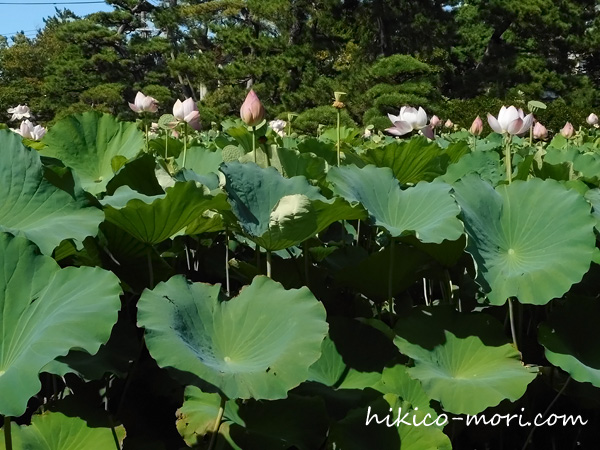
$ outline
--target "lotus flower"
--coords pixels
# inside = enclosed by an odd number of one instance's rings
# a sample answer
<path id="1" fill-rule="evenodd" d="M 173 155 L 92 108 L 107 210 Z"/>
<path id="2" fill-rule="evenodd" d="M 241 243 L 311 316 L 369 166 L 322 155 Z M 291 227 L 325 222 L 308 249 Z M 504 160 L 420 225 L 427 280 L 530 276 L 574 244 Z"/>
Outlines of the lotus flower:
<path id="1" fill-rule="evenodd" d="M 569 122 L 568 121 L 560 131 L 561 135 L 568 139 L 572 137 L 574 135 L 575 131 L 573 125 Z"/>
<path id="2" fill-rule="evenodd" d="M 586 118 L 586 122 L 590 125 L 597 125 L 599 121 L 598 117 L 596 114 L 592 113 Z"/>
<path id="3" fill-rule="evenodd" d="M 19 104 L 18 106 L 13 108 L 10 108 L 6 111 L 10 114 L 12 114 L 10 121 L 19 120 L 25 118 L 29 118 L 31 117 L 30 112 L 30 110 L 28 106 Z"/>
<path id="4" fill-rule="evenodd" d="M 536 123 L 533 129 L 533 137 L 536 139 L 541 140 L 545 140 L 548 136 L 548 132 L 545 126 L 543 126 L 540 122 L 536 122 Z"/>
<path id="5" fill-rule="evenodd" d="M 173 114 L 179 121 L 183 121 L 189 124 L 192 128 L 196 130 L 200 130 L 199 113 L 198 109 L 196 104 L 192 98 L 188 98 L 183 102 L 177 100 L 173 108 Z"/>
<path id="6" fill-rule="evenodd" d="M 450 128 L 454 127 L 454 123 L 449 119 L 446 119 L 448 120 L 444 123 L 444 127 L 449 128 Z"/>
<path id="7" fill-rule="evenodd" d="M 441 125 L 441 121 L 439 117 L 436 115 L 435 115 L 431 117 L 430 121 L 430 125 L 432 129 L 434 129 L 439 126 Z"/>
<path id="8" fill-rule="evenodd" d="M 287 124 L 284 120 L 277 119 L 269 122 L 269 125 L 273 131 L 274 131 L 280 136 L 284 136 L 285 134 L 284 130 Z"/>
<path id="9" fill-rule="evenodd" d="M 255 92 L 252 90 L 250 90 L 245 99 L 240 109 L 240 116 L 243 122 L 250 127 L 254 127 L 262 122 L 265 116 L 265 111 L 263 106 Z"/>
<path id="10" fill-rule="evenodd" d="M 480 117 L 478 115 L 475 120 L 473 122 L 469 130 L 469 131 L 472 135 L 477 136 L 481 135 L 481 134 L 483 130 L 483 123 Z"/>
<path id="11" fill-rule="evenodd" d="M 531 126 L 533 122 L 533 116 L 531 113 L 525 116 L 522 109 L 518 109 L 513 106 L 507 107 L 503 106 L 501 109 L 497 118 L 488 113 L 487 117 L 490 127 L 496 132 L 502 134 L 507 133 L 513 135 L 518 135 L 527 131 Z"/>
<path id="12" fill-rule="evenodd" d="M 37 141 L 41 140 L 45 135 L 47 130 L 43 127 L 39 125 L 34 126 L 29 120 L 25 120 L 21 122 L 20 129 L 13 131 L 19 134 L 24 138 L 25 138 Z"/>
<path id="13" fill-rule="evenodd" d="M 130 108 L 137 113 L 149 112 L 154 113 L 158 111 L 158 101 L 152 97 L 146 96 L 141 92 L 138 91 L 135 98 L 134 103 L 129 103 Z"/>
<path id="14" fill-rule="evenodd" d="M 387 114 L 389 118 L 394 125 L 394 127 L 384 130 L 395 136 L 402 136 L 414 130 L 418 130 L 422 131 L 424 135 L 432 139 L 433 137 L 433 128 L 427 125 L 427 115 L 421 106 L 419 109 L 407 106 L 403 106 L 400 110 L 399 115 L 395 116 L 391 114 Z"/>

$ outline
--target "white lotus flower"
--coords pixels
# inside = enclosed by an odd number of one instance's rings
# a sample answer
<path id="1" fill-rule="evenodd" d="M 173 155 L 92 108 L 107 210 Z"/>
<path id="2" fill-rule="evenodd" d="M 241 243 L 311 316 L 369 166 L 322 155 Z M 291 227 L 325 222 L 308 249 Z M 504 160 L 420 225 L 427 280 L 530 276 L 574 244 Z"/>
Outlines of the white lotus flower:
<path id="1" fill-rule="evenodd" d="M 20 105 L 19 103 L 18 107 L 10 108 L 6 111 L 10 114 L 12 114 L 10 121 L 19 120 L 23 119 L 24 118 L 30 118 L 31 116 L 29 107 L 25 105 Z"/>
<path id="2" fill-rule="evenodd" d="M 284 130 L 287 124 L 286 121 L 279 119 L 268 122 L 270 123 L 269 124 L 269 125 L 273 131 L 275 131 L 278 135 L 283 137 L 285 134 Z"/>
<path id="3" fill-rule="evenodd" d="M 402 136 L 414 130 L 419 130 L 428 138 L 433 139 L 433 128 L 427 124 L 427 115 L 421 106 L 418 110 L 415 107 L 403 106 L 400 110 L 398 117 L 391 114 L 387 115 L 394 125 L 394 127 L 384 130 L 395 136 Z"/>
<path id="4" fill-rule="evenodd" d="M 497 133 L 504 134 L 519 135 L 529 130 L 533 122 L 533 114 L 529 114 L 525 117 L 523 110 L 519 108 L 519 109 L 513 106 L 508 107 L 502 106 L 497 119 L 489 113 L 487 116 L 490 127 Z"/>
<path id="5" fill-rule="evenodd" d="M 192 98 L 188 98 L 183 102 L 177 100 L 173 108 L 173 115 L 181 121 L 187 122 L 193 129 L 198 130 L 200 129 L 199 114 L 198 108 L 196 104 Z"/>
<path id="6" fill-rule="evenodd" d="M 154 113 L 158 111 L 158 101 L 152 97 L 144 95 L 143 93 L 138 91 L 135 98 L 134 103 L 129 103 L 130 108 L 137 113 L 150 112 Z"/>
<path id="7" fill-rule="evenodd" d="M 590 125 L 596 125 L 599 123 L 599 119 L 597 115 L 593 113 L 592 113 L 586 118 L 586 122 Z"/>
<path id="8" fill-rule="evenodd" d="M 37 141 L 41 140 L 45 135 L 47 130 L 43 127 L 39 125 L 34 126 L 29 120 L 26 120 L 21 123 L 19 130 L 13 129 L 13 131 L 25 138 Z"/>

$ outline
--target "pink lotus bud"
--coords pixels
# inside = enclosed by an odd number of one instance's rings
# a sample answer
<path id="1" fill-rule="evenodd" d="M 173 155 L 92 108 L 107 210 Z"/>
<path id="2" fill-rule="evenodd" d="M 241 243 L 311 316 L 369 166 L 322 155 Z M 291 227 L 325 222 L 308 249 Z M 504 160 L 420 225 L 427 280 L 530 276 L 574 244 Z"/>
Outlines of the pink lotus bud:
<path id="1" fill-rule="evenodd" d="M 265 111 L 263 106 L 258 97 L 253 90 L 250 90 L 245 100 L 240 109 L 240 116 L 242 120 L 245 124 L 249 126 L 254 127 L 262 122 L 265 116 Z"/>
<path id="2" fill-rule="evenodd" d="M 193 129 L 198 130 L 200 129 L 199 112 L 196 104 L 192 98 L 188 98 L 183 102 L 177 100 L 173 108 L 173 113 L 174 117 L 181 121 L 187 122 Z"/>
<path id="3" fill-rule="evenodd" d="M 539 140 L 543 140 L 547 139 L 548 135 L 548 132 L 545 126 L 543 126 L 540 122 L 536 122 L 534 127 L 533 130 L 533 136 L 534 138 Z"/>
<path id="4" fill-rule="evenodd" d="M 482 120 L 478 115 L 475 120 L 473 122 L 469 130 L 469 132 L 475 136 L 480 136 L 483 130 L 483 124 Z"/>
<path id="5" fill-rule="evenodd" d="M 158 101 L 152 97 L 146 96 L 141 92 L 137 92 L 136 96 L 133 104 L 129 103 L 130 108 L 136 113 L 149 112 L 154 113 L 158 111 Z"/>
<path id="6" fill-rule="evenodd" d="M 436 115 L 435 115 L 431 117 L 430 122 L 430 126 L 433 128 L 435 128 L 441 125 L 441 121 L 439 117 Z"/>
<path id="7" fill-rule="evenodd" d="M 454 126 L 453 122 L 449 119 L 445 122 L 444 126 L 447 128 L 452 128 Z"/>
<path id="8" fill-rule="evenodd" d="M 575 131 L 573 125 L 569 122 L 567 122 L 564 127 L 560 130 L 561 135 L 568 139 L 570 138 L 574 135 Z"/>
<path id="9" fill-rule="evenodd" d="M 590 125 L 597 125 L 599 121 L 598 117 L 596 114 L 592 113 L 587 117 L 586 122 Z"/>

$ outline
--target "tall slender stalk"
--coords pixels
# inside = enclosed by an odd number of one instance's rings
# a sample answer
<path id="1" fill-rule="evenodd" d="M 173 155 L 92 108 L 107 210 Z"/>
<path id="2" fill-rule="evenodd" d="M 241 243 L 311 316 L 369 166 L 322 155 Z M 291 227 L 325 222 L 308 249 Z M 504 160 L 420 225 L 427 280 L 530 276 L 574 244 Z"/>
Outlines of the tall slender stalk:
<path id="1" fill-rule="evenodd" d="M 256 132 L 256 128 L 254 125 L 252 128 L 252 150 L 254 154 L 254 163 L 257 163 L 256 142 L 256 138 L 255 134 Z"/>
<path id="2" fill-rule="evenodd" d="M 518 346 L 517 341 L 515 325 L 514 312 L 513 303 L 511 298 L 510 297 L 507 301 L 509 310 L 509 316 L 511 331 L 513 342 L 514 347 L 518 350 Z"/>
<path id="3" fill-rule="evenodd" d="M 148 125 L 146 121 L 145 123 L 145 136 L 146 152 L 150 151 L 149 150 L 148 132 Z"/>
<path id="4" fill-rule="evenodd" d="M 272 278 L 272 267 L 271 256 L 271 252 L 272 251 L 268 250 L 266 252 L 266 274 L 268 278 Z"/>
<path id="5" fill-rule="evenodd" d="M 9 416 L 4 416 L 4 430 L 5 446 L 6 450 L 13 450 L 12 443 L 11 424 L 11 420 Z"/>
<path id="6" fill-rule="evenodd" d="M 221 396 L 221 401 L 219 409 L 215 423 L 213 427 L 212 434 L 208 450 L 213 450 L 216 443 L 216 440 L 220 426 L 222 421 L 226 400 L 225 396 Z"/>
<path id="7" fill-rule="evenodd" d="M 393 238 L 391 241 L 390 252 L 389 274 L 388 275 L 388 296 L 390 315 L 391 319 L 393 316 L 394 305 L 393 302 L 393 285 L 394 263 L 394 248 L 395 246 Z"/>
<path id="8" fill-rule="evenodd" d="M 507 135 L 505 139 L 506 140 L 505 145 L 505 157 L 506 177 L 509 185 L 512 181 L 512 174 L 511 151 L 511 136 Z"/>
<path id="9" fill-rule="evenodd" d="M 337 146 L 336 144 L 337 152 L 337 165 L 339 168 L 341 159 L 340 152 L 340 143 L 341 139 L 340 130 L 340 118 L 341 114 L 340 113 L 340 108 L 336 109 L 337 121 Z"/>
<path id="10" fill-rule="evenodd" d="M 186 163 L 187 149 L 187 142 L 188 130 L 188 126 L 187 122 L 184 122 L 184 145 L 183 162 L 182 167 L 185 167 Z"/>
<path id="11" fill-rule="evenodd" d="M 225 262 L 226 284 L 226 294 L 228 298 L 230 295 L 230 285 L 229 264 L 229 237 L 227 228 L 225 228 L 226 241 L 225 242 Z"/>

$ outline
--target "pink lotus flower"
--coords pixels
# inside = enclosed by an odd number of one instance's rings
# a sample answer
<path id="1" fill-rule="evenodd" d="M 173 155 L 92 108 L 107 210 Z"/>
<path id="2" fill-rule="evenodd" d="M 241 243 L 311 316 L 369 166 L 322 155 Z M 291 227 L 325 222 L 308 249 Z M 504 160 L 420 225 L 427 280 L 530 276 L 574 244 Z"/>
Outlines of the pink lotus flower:
<path id="1" fill-rule="evenodd" d="M 536 123 L 533 129 L 533 137 L 536 139 L 541 140 L 545 140 L 548 136 L 548 132 L 545 126 L 543 126 L 540 122 L 536 122 Z"/>
<path id="2" fill-rule="evenodd" d="M 560 131 L 561 135 L 568 139 L 572 137 L 575 133 L 575 131 L 573 125 L 569 122 L 568 121 Z"/>
<path id="3" fill-rule="evenodd" d="M 427 126 L 427 115 L 421 106 L 419 109 L 407 106 L 403 106 L 400 110 L 398 117 L 388 113 L 388 117 L 395 126 L 384 130 L 395 136 L 402 136 L 414 130 L 419 130 L 428 138 L 433 139 L 433 128 L 431 125 Z"/>
<path id="4" fill-rule="evenodd" d="M 454 126 L 453 122 L 449 119 L 446 119 L 448 120 L 444 123 L 444 127 L 448 128 L 452 128 Z"/>
<path id="5" fill-rule="evenodd" d="M 592 113 L 586 118 L 586 122 L 590 125 L 597 125 L 599 121 L 598 117 L 596 114 Z"/>
<path id="6" fill-rule="evenodd" d="M 245 99 L 240 109 L 240 116 L 242 120 L 247 126 L 254 127 L 262 122 L 265 116 L 265 110 L 256 93 L 252 90 L 250 90 Z"/>
<path id="7" fill-rule="evenodd" d="M 490 126 L 496 133 L 505 134 L 518 135 L 527 131 L 531 126 L 533 122 L 533 116 L 530 112 L 526 117 L 522 109 L 518 109 L 513 106 L 507 107 L 503 106 L 501 109 L 497 118 L 488 113 L 487 118 Z"/>
<path id="8" fill-rule="evenodd" d="M 439 117 L 436 115 L 435 115 L 431 117 L 430 122 L 430 126 L 434 129 L 439 126 L 441 125 L 441 121 Z"/>
<path id="9" fill-rule="evenodd" d="M 189 124 L 192 128 L 196 130 L 200 130 L 199 113 L 198 109 L 196 104 L 192 98 L 188 98 L 183 102 L 177 100 L 173 108 L 173 114 L 179 121 L 183 121 Z"/>
<path id="10" fill-rule="evenodd" d="M 469 130 L 469 131 L 472 135 L 477 136 L 481 135 L 481 134 L 483 130 L 483 123 L 480 117 L 478 115 L 475 120 L 473 122 Z"/>
<path id="11" fill-rule="evenodd" d="M 146 96 L 141 92 L 138 91 L 135 98 L 134 103 L 129 103 L 130 108 L 137 113 L 149 112 L 154 113 L 158 111 L 158 101 L 152 97 Z"/>
<path id="12" fill-rule="evenodd" d="M 13 131 L 20 135 L 24 138 L 33 140 L 38 141 L 43 138 L 47 131 L 45 128 L 39 125 L 34 126 L 29 120 L 25 120 L 21 122 L 20 129 Z"/>
<path id="13" fill-rule="evenodd" d="M 28 106 L 19 104 L 18 106 L 13 108 L 9 108 L 7 111 L 9 114 L 13 114 L 9 121 L 19 120 L 25 118 L 29 118 L 31 117 L 30 112 L 30 110 Z"/>

